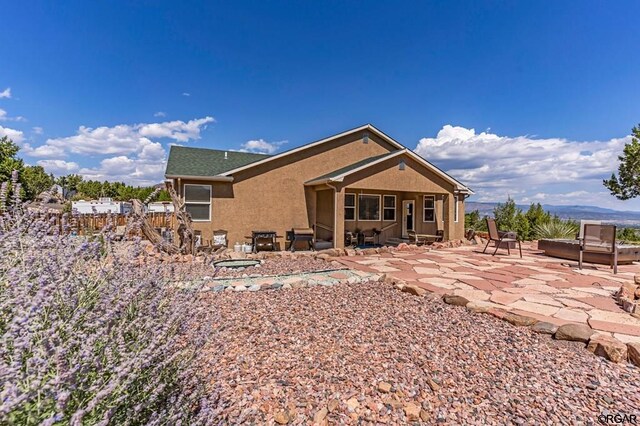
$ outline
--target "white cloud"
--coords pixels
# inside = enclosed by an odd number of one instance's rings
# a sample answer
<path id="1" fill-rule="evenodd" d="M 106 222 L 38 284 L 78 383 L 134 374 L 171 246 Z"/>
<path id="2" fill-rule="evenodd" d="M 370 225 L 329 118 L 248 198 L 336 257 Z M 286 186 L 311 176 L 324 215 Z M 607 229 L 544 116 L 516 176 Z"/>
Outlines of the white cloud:
<path id="1" fill-rule="evenodd" d="M 6 88 L 4 91 L 0 92 L 0 99 L 5 98 L 9 99 L 12 98 L 11 89 L 12 88 Z"/>
<path id="2" fill-rule="evenodd" d="M 6 127 L 0 126 L 0 138 L 6 136 L 14 142 L 19 145 L 24 141 L 24 134 L 22 131 Z"/>
<path id="3" fill-rule="evenodd" d="M 241 152 L 247 152 L 267 154 L 272 154 L 276 152 L 282 144 L 286 144 L 288 141 L 267 142 L 266 140 L 262 139 L 255 140 L 250 140 L 240 146 L 242 146 Z"/>
<path id="4" fill-rule="evenodd" d="M 48 173 L 52 173 L 55 175 L 63 175 L 76 172 L 80 167 L 77 163 L 73 162 L 69 162 L 62 160 L 41 160 L 36 163 L 43 167 Z"/>
<path id="5" fill-rule="evenodd" d="M 42 135 L 44 132 L 43 128 L 37 126 L 32 128 L 32 132 L 37 135 Z"/>
<path id="6" fill-rule="evenodd" d="M 48 171 L 57 174 L 76 172 L 88 179 L 122 181 L 135 185 L 150 185 L 162 181 L 166 162 L 166 152 L 160 140 L 167 139 L 172 142 L 187 142 L 200 139 L 202 130 L 210 123 L 215 122 L 212 116 L 186 121 L 179 120 L 156 123 L 143 123 L 131 125 L 102 126 L 95 128 L 80 126 L 76 134 L 66 137 L 48 139 L 44 144 L 35 148 L 25 144 L 22 151 L 31 157 L 51 159 L 38 162 Z M 96 157 L 102 158 L 96 166 L 84 166 L 86 160 Z M 61 159 L 73 155 L 73 161 L 66 161 Z"/>
<path id="7" fill-rule="evenodd" d="M 154 117 L 166 117 L 166 113 L 161 111 L 157 111 L 159 112 L 154 113 Z"/>
<path id="8" fill-rule="evenodd" d="M 630 141 L 630 137 L 617 138 L 606 141 L 571 141 L 560 138 L 537 138 L 528 136 L 506 137 L 486 132 L 476 133 L 474 129 L 445 125 L 434 138 L 424 138 L 419 141 L 415 151 L 474 189 L 476 201 L 504 201 L 509 195 L 520 202 L 543 202 L 549 204 L 599 204 L 617 208 L 625 207 L 608 193 L 602 184 L 602 179 L 608 178 L 617 167 L 617 156 L 621 154 L 624 144 Z"/>
<path id="9" fill-rule="evenodd" d="M 189 97 L 191 96 L 191 94 L 187 92 L 183 92 L 182 95 L 182 96 Z"/>
<path id="10" fill-rule="evenodd" d="M 210 123 L 215 122 L 214 118 L 208 116 L 204 118 L 191 120 L 185 123 L 185 122 L 179 120 L 160 123 L 155 123 L 138 125 L 138 131 L 140 135 L 150 137 L 165 138 L 169 138 L 179 142 L 185 142 L 194 139 L 199 139 L 201 130 L 206 129 L 207 124 Z"/>
<path id="11" fill-rule="evenodd" d="M 26 118 L 22 117 L 23 116 L 9 117 L 7 114 L 6 110 L 0 108 L 0 121 L 7 121 L 26 122 Z"/>

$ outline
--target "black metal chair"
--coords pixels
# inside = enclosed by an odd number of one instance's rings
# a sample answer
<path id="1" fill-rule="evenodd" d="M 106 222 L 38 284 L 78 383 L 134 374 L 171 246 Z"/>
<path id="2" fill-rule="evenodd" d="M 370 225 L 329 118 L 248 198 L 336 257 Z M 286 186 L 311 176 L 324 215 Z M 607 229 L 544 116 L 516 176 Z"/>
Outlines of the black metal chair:
<path id="1" fill-rule="evenodd" d="M 500 247 L 503 243 L 507 243 L 507 251 L 510 256 L 510 250 L 509 243 L 517 243 L 519 248 L 520 258 L 522 258 L 522 254 L 521 243 L 517 233 L 515 238 L 508 236 L 510 234 L 515 234 L 512 232 L 500 234 L 497 227 L 495 220 L 487 218 L 487 225 L 489 233 L 489 239 L 483 251 L 484 254 L 488 246 L 493 240 L 496 245 L 496 249 L 492 255 L 495 255 Z"/>

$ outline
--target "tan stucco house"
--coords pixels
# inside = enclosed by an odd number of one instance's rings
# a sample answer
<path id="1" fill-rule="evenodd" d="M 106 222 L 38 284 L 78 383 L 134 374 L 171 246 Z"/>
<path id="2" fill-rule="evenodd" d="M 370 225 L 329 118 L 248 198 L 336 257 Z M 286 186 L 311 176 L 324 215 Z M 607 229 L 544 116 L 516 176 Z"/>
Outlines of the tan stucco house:
<path id="1" fill-rule="evenodd" d="M 195 230 L 200 231 L 204 240 L 211 240 L 214 229 L 227 230 L 230 244 L 247 241 L 253 230 L 273 230 L 281 237 L 293 228 L 314 228 L 316 239 L 331 242 L 334 247 L 344 248 L 346 231 L 377 229 L 379 243 L 407 237 L 409 231 L 427 234 L 443 231 L 445 240 L 463 238 L 465 198 L 473 193 L 469 188 L 371 125 L 369 124 L 272 156 L 240 152 L 171 146 L 165 177 L 170 180 L 192 216 Z M 279 243 L 284 248 L 284 238 Z"/>

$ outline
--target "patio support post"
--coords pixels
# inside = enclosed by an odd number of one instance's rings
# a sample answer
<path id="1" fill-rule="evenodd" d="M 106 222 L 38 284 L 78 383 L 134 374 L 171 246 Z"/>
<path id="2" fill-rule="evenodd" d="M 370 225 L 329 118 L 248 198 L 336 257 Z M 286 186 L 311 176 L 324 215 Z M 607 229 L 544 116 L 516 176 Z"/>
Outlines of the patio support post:
<path id="1" fill-rule="evenodd" d="M 444 220 L 444 240 L 447 241 L 453 239 L 455 236 L 455 224 L 453 220 L 454 216 L 454 210 L 455 206 L 454 197 L 448 193 L 444 198 L 443 202 Z"/>
<path id="2" fill-rule="evenodd" d="M 346 189 L 335 187 L 334 216 L 335 220 L 334 227 L 334 248 L 344 248 L 344 235 L 345 231 L 344 212 L 345 190 Z"/>

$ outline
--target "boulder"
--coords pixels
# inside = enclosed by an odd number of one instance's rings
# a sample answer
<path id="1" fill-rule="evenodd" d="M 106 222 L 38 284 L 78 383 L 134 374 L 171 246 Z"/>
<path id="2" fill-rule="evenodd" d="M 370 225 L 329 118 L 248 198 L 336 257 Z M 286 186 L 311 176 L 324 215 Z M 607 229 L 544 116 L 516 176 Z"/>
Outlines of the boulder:
<path id="1" fill-rule="evenodd" d="M 401 243 L 397 246 L 396 250 L 401 251 L 409 251 L 410 249 L 409 245 L 405 243 Z"/>
<path id="2" fill-rule="evenodd" d="M 640 367 L 640 342 L 630 342 L 632 343 L 627 343 L 627 348 L 628 358 L 629 362 L 630 362 L 638 367 Z"/>
<path id="3" fill-rule="evenodd" d="M 363 249 L 362 251 L 364 255 L 374 255 L 379 253 L 378 249 L 374 248 L 365 248 L 367 249 Z"/>
<path id="4" fill-rule="evenodd" d="M 616 339 L 608 335 L 600 334 L 594 334 L 590 339 L 586 349 L 597 355 L 617 363 L 623 362 L 627 360 L 627 345 Z"/>
<path id="5" fill-rule="evenodd" d="M 325 254 L 329 256 L 330 257 L 340 257 L 342 253 L 343 252 L 339 249 L 332 248 L 330 249 L 326 249 L 318 251 L 317 254 L 318 256 L 321 255 Z"/>
<path id="6" fill-rule="evenodd" d="M 458 306 L 466 306 L 469 302 L 469 300 L 461 296 L 453 295 L 444 295 L 443 297 L 443 301 L 448 304 Z"/>
<path id="7" fill-rule="evenodd" d="M 638 287 L 636 284 L 632 283 L 623 283 L 620 288 L 617 294 L 618 298 L 626 298 L 632 300 L 634 300 L 636 291 Z M 636 279 L 637 281 L 637 277 L 640 275 L 636 275 Z"/>
<path id="8" fill-rule="evenodd" d="M 531 326 L 537 323 L 538 321 L 537 319 L 530 317 L 509 312 L 504 315 L 503 320 L 504 320 L 516 326 Z"/>
<path id="9" fill-rule="evenodd" d="M 580 341 L 579 342 L 587 343 L 594 332 L 590 327 L 584 324 L 577 324 L 571 323 L 560 326 L 554 335 L 557 340 Z"/>
<path id="10" fill-rule="evenodd" d="M 531 327 L 531 330 L 537 333 L 553 335 L 557 331 L 558 327 L 557 325 L 547 322 L 538 322 Z"/>
<path id="11" fill-rule="evenodd" d="M 422 296 L 428 291 L 415 285 L 414 285 L 409 284 L 402 287 L 401 291 L 404 292 L 417 296 Z"/>

